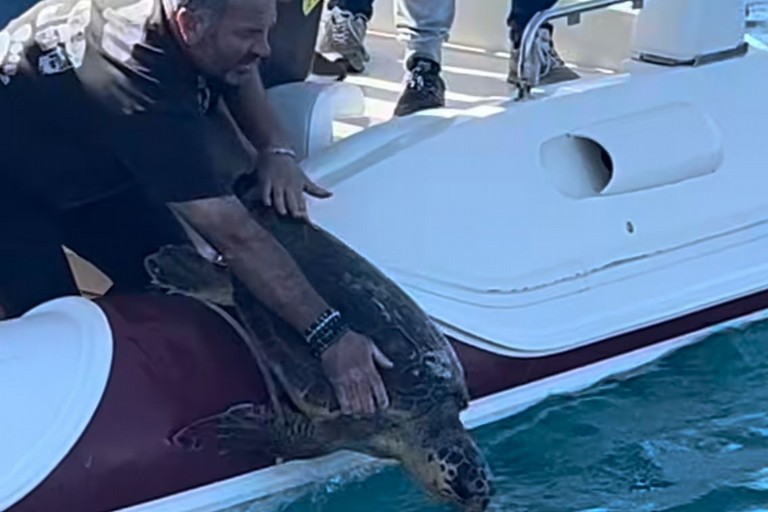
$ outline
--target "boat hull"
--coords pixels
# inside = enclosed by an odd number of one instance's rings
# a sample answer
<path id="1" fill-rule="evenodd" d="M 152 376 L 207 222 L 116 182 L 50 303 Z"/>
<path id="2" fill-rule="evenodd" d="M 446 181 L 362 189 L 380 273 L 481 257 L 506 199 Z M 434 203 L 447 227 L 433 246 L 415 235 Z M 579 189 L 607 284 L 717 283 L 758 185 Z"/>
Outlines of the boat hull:
<path id="1" fill-rule="evenodd" d="M 192 421 L 246 400 L 264 404 L 268 399 L 258 368 L 238 334 L 220 314 L 191 298 L 150 295 L 104 297 L 96 301 L 110 322 L 114 341 L 114 357 L 109 381 L 100 405 L 83 435 L 60 465 L 33 492 L 9 510 L 16 512 L 71 510 L 100 512 L 130 507 L 134 510 L 144 510 L 141 505 L 247 474 L 257 475 L 275 464 L 268 456 L 246 460 L 221 456 L 213 448 L 185 453 L 169 443 L 170 434 Z M 567 390 L 586 385 L 601 377 L 642 364 L 676 347 L 691 343 L 714 328 L 768 309 L 768 291 L 559 354 L 529 358 L 501 356 L 451 339 L 464 367 L 473 401 L 467 426 L 474 426 L 506 417 L 551 393 L 566 390 L 553 381 L 586 368 L 602 365 L 603 369 L 572 381 Z M 629 365 L 613 363 L 626 356 L 645 352 L 650 355 L 636 357 Z M 187 511 L 178 504 L 161 510 Z"/>

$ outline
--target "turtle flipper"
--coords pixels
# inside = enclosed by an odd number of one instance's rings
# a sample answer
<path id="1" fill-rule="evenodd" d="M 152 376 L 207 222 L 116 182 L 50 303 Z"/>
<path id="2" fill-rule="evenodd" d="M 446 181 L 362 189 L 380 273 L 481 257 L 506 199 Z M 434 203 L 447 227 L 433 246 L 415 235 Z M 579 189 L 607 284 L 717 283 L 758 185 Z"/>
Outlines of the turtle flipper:
<path id="1" fill-rule="evenodd" d="M 225 306 L 234 306 L 233 289 L 229 271 L 225 268 L 216 265 L 201 256 L 193 247 L 184 245 L 168 245 L 162 247 L 159 251 L 145 258 L 144 267 L 151 277 L 154 285 L 171 293 L 175 293 L 191 296 L 207 302 Z"/>
<path id="2" fill-rule="evenodd" d="M 335 429 L 311 421 L 305 416 L 291 412 L 285 414 L 284 419 L 280 419 L 270 408 L 249 403 L 234 406 L 222 413 L 199 420 L 183 429 L 173 436 L 172 440 L 175 445 L 188 450 L 200 450 L 215 441 L 220 453 L 243 455 L 258 453 L 266 453 L 277 457 L 294 458 L 313 457 L 329 453 L 342 447 Z"/>

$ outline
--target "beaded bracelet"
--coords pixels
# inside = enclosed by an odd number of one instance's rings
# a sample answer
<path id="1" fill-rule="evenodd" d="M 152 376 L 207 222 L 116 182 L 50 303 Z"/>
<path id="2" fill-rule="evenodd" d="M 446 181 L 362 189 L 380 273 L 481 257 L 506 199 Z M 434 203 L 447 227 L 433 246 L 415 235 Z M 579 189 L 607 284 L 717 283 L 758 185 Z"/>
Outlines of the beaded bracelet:
<path id="1" fill-rule="evenodd" d="M 310 339 L 316 335 L 324 326 L 334 318 L 340 317 L 340 313 L 334 309 L 330 308 L 323 312 L 316 320 L 316 321 L 305 330 L 304 335 L 305 339 Z"/>
<path id="2" fill-rule="evenodd" d="M 312 354 L 316 357 L 320 357 L 324 351 L 336 342 L 340 340 L 350 329 L 349 325 L 344 322 L 339 312 L 334 309 L 327 309 L 304 333 L 305 340 L 310 347 Z"/>

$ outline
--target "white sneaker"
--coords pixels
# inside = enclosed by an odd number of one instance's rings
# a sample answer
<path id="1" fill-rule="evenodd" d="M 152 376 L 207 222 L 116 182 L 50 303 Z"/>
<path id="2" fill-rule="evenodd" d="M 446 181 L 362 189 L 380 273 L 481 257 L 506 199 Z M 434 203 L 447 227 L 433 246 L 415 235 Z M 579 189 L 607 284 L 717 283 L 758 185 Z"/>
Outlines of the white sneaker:
<path id="1" fill-rule="evenodd" d="M 364 39 L 366 34 L 368 21 L 366 17 L 360 14 L 355 14 L 335 7 L 327 13 L 321 27 L 318 48 L 318 52 L 325 55 L 331 60 L 338 60 L 327 54 L 335 54 L 345 61 L 350 71 L 359 73 L 365 69 L 365 63 L 369 61 L 370 57 L 364 45 Z"/>

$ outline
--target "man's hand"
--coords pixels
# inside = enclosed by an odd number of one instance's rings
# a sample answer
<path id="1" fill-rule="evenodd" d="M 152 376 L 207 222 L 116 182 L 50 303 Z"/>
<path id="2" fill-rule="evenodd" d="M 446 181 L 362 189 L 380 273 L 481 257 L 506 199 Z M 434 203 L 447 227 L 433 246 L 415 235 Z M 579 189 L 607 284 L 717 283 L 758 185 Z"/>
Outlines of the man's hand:
<path id="1" fill-rule="evenodd" d="M 304 192 L 316 198 L 327 198 L 331 196 L 330 192 L 318 186 L 308 178 L 294 159 L 287 155 L 280 155 L 265 153 L 259 157 L 257 168 L 258 189 L 263 203 L 267 206 L 274 206 L 278 213 L 282 215 L 289 214 L 295 218 L 307 218 L 306 202 Z"/>
<path id="2" fill-rule="evenodd" d="M 389 406 L 389 398 L 384 384 L 373 362 L 388 370 L 395 365 L 378 349 L 372 341 L 357 333 L 351 331 L 325 351 L 322 356 L 322 365 L 325 372 L 333 386 L 343 414 L 375 414 L 377 404 L 382 411 Z"/>

